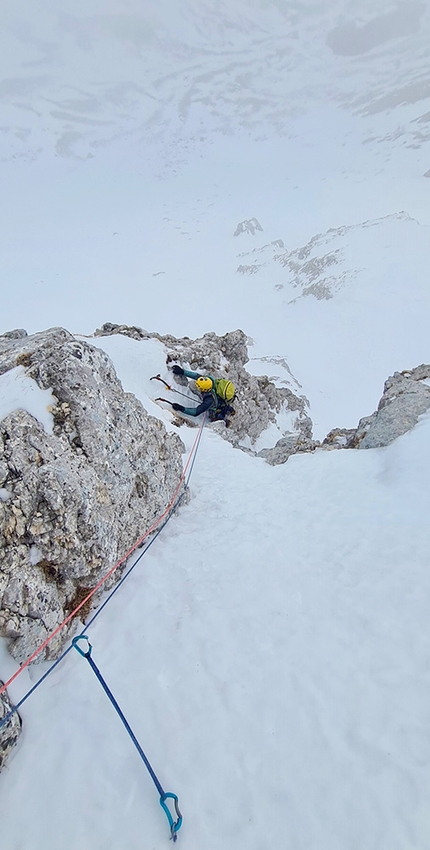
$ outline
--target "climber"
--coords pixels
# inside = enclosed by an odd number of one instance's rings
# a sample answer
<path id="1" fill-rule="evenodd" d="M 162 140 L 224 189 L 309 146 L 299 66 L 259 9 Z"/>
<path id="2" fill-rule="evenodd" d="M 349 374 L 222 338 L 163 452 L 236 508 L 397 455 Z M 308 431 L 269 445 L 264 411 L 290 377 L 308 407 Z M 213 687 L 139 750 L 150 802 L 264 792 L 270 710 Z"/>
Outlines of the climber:
<path id="1" fill-rule="evenodd" d="M 235 411 L 231 404 L 235 397 L 235 387 L 231 381 L 224 379 L 214 379 L 212 376 L 206 375 L 184 369 L 176 363 L 172 368 L 173 374 L 195 380 L 195 386 L 202 394 L 202 401 L 196 408 L 189 408 L 177 403 L 172 403 L 172 409 L 190 416 L 197 416 L 206 411 L 211 422 L 224 420 L 227 427 L 230 425 L 230 421 L 227 417 L 234 415 Z"/>

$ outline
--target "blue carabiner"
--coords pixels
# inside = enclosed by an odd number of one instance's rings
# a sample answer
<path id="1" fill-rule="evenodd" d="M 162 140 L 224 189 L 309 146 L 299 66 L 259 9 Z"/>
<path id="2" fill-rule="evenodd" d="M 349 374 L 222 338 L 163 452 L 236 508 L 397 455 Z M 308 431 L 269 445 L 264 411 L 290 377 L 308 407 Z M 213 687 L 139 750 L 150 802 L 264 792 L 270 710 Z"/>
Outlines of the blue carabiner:
<path id="1" fill-rule="evenodd" d="M 171 838 L 175 843 L 177 839 L 177 833 L 182 824 L 182 816 L 179 808 L 177 795 L 170 792 L 165 792 L 160 798 L 160 803 L 168 819 L 171 833 Z M 177 817 L 177 821 L 174 821 L 171 813 L 165 801 L 169 798 L 174 801 L 174 805 Z"/>
<path id="2" fill-rule="evenodd" d="M 83 657 L 88 658 L 91 656 L 92 646 L 89 641 L 88 637 L 85 635 L 80 635 L 73 638 L 72 643 L 73 646 Z M 85 653 L 78 645 L 79 640 L 86 640 L 88 645 L 87 651 Z"/>

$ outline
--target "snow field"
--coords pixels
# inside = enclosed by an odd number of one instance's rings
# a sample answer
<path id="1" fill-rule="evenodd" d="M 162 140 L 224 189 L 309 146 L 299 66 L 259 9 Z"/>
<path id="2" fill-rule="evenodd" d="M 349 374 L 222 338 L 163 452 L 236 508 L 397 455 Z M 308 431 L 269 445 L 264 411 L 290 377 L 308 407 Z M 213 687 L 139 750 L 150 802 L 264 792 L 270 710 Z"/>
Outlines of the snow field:
<path id="1" fill-rule="evenodd" d="M 386 449 L 371 451 L 334 451 L 294 457 L 276 469 L 236 451 L 206 428 L 193 474 L 191 503 L 176 516 L 90 631 L 94 659 L 120 704 L 165 789 L 177 792 L 185 820 L 178 841 L 191 848 L 346 848 L 376 847 L 393 850 L 424 846 L 430 823 L 426 805 L 429 787 L 429 642 L 426 634 L 429 588 L 427 557 L 426 503 L 420 507 L 419 487 L 424 477 L 422 450 L 430 435 L 430 418 L 425 418 L 414 431 Z M 0 813 L 8 818 L 9 850 L 20 848 L 31 826 L 33 848 L 55 848 L 97 850 L 108 845 L 120 848 L 162 848 L 168 836 L 167 822 L 157 802 L 157 793 L 129 739 L 87 663 L 73 653 L 26 704 L 23 743 L 0 778 Z M 23 817 L 10 820 L 17 798 L 28 800 Z"/>

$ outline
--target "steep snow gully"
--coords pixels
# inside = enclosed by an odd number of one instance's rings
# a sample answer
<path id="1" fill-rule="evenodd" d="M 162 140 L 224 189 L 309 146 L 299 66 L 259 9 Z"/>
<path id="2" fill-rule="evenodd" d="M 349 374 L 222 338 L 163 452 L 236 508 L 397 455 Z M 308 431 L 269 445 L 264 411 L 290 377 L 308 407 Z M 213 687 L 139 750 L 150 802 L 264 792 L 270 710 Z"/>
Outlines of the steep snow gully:
<path id="1" fill-rule="evenodd" d="M 335 428 L 325 443 L 301 450 L 273 466 L 219 424 L 205 429 L 189 490 L 190 503 L 173 517 L 167 507 L 157 532 L 127 563 L 127 571 L 106 597 L 98 596 L 99 607 L 87 614 L 81 634 L 90 626 L 94 658 L 164 787 L 175 788 L 185 819 L 177 838 L 192 848 L 333 847 L 335 850 L 374 846 L 376 836 L 379 849 L 423 847 L 428 832 L 427 791 L 430 789 L 427 751 L 428 651 L 426 625 L 430 586 L 427 567 L 430 367 L 422 366 L 387 381 L 379 412 L 362 420 L 355 432 Z M 10 757 L 0 777 L 0 814 L 12 849 L 24 846 L 31 827 L 33 847 L 99 850 L 108 844 L 122 848 L 163 847 L 169 835 L 148 776 L 98 683 L 89 676 L 86 664 L 69 649 L 50 667 L 48 661 L 19 669 L 3 647 L 0 665 L 16 706 L 31 693 L 23 711 L 24 733 L 10 729 Z M 187 364 L 204 369 L 209 356 L 217 367 L 233 371 L 239 333 L 192 341 L 161 338 L 136 329 L 97 334 L 90 341 L 48 331 L 35 337 L 3 337 L 9 376 L 18 356 L 28 378 L 46 392 L 38 352 L 58 348 L 63 359 L 72 344 L 82 355 L 87 347 L 95 365 L 101 348 L 109 388 L 117 373 L 124 389 L 124 404 L 132 391 L 141 400 L 143 423 L 154 415 L 163 433 L 179 436 L 189 464 L 202 431 L 175 421 L 171 413 L 154 403 L 150 377 L 187 355 Z M 21 372 L 14 383 L 22 415 L 32 406 L 30 432 L 36 435 L 41 427 L 51 441 L 75 438 L 68 416 L 41 425 L 33 396 L 30 406 Z M 2 518 L 15 504 L 21 480 L 8 478 L 2 482 Z M 2 419 L 4 449 L 13 441 L 13 429 L 22 427 L 14 412 Z M 82 779 L 90 777 L 91 805 L 82 805 Z M 268 384 L 257 380 L 255 385 L 266 399 L 276 398 Z M 26 798 L 26 817 L 15 817 L 17 801 Z M 369 434 L 379 447 L 358 451 Z M 274 408 L 275 425 L 282 430 L 281 406 Z M 38 547 L 56 534 L 56 525 Z M 168 517 L 169 533 L 159 534 Z M 79 810 L 80 816 L 70 820 L 70 810 Z M 86 368 L 87 356 L 75 358 Z M 69 414 L 79 424 L 79 410 Z"/>

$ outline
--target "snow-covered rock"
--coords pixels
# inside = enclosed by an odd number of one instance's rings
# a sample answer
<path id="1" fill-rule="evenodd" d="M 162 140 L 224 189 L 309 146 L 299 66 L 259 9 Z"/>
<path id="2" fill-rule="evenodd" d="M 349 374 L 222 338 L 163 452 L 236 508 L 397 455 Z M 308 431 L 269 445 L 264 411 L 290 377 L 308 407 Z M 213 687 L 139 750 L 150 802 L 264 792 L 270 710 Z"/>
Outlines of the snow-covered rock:
<path id="1" fill-rule="evenodd" d="M 370 416 L 361 419 L 350 444 L 361 449 L 386 446 L 398 437 L 410 430 L 417 424 L 419 416 L 426 412 L 430 409 L 430 365 L 423 364 L 409 371 L 396 372 L 385 382 L 383 395 L 378 405 L 378 409 Z"/>
<path id="2" fill-rule="evenodd" d="M 24 338 L 28 335 L 26 330 L 24 329 L 13 329 L 2 334 L 0 338 L 11 339 L 19 339 Z"/>
<path id="3" fill-rule="evenodd" d="M 326 450 L 335 449 L 365 449 L 386 446 L 411 429 L 417 424 L 419 417 L 430 409 L 430 365 L 423 364 L 413 369 L 395 373 L 385 382 L 383 395 L 375 412 L 369 416 L 361 418 L 356 429 L 335 428 L 330 431 L 321 443 L 312 439 L 311 433 L 298 440 L 288 436 L 281 438 L 273 448 L 260 451 L 259 455 L 273 465 L 285 462 L 290 455 L 302 451 L 313 451 L 318 448 Z"/>
<path id="4" fill-rule="evenodd" d="M 399 263 L 404 255 L 403 230 L 409 234 L 411 239 L 421 238 L 421 232 L 428 241 L 426 230 L 406 212 L 401 212 L 378 219 L 372 219 L 352 225 L 332 228 L 311 238 L 308 243 L 290 251 L 286 250 L 282 239 L 273 240 L 269 243 L 256 246 L 237 255 L 241 262 L 235 271 L 241 275 L 264 273 L 264 288 L 270 282 L 275 290 L 282 293 L 281 297 L 291 303 L 302 297 L 312 296 L 318 300 L 330 300 L 344 289 L 355 287 L 360 292 L 366 284 L 369 273 L 364 257 L 375 254 L 375 244 L 393 241 L 392 251 L 398 254 Z M 380 283 L 380 278 L 387 276 L 382 263 L 380 268 L 373 270 L 374 279 Z M 392 253 L 390 258 L 391 264 L 398 260 Z"/>
<path id="5" fill-rule="evenodd" d="M 141 329 L 107 323 L 95 331 L 95 337 L 117 333 L 137 339 L 156 338 L 162 342 L 167 352 L 167 367 L 177 363 L 194 371 L 210 374 L 217 378 L 228 377 L 236 387 L 235 413 L 227 430 L 223 422 L 211 426 L 236 447 L 253 454 L 259 454 L 258 442 L 264 433 L 270 433 L 269 447 L 274 446 L 278 439 L 286 436 L 292 444 L 292 452 L 295 445 L 303 445 L 312 437 L 312 422 L 307 412 L 309 404 L 305 396 L 296 395 L 289 387 L 279 387 L 266 375 L 251 375 L 244 366 L 249 360 L 246 334 L 240 329 L 219 336 L 211 331 L 195 341 L 186 337 L 179 339 L 169 335 L 149 334 Z M 188 380 L 172 376 L 171 380 L 185 387 Z"/>
<path id="6" fill-rule="evenodd" d="M 239 222 L 235 230 L 234 236 L 238 236 L 244 233 L 248 233 L 254 236 L 257 231 L 263 232 L 263 229 L 259 221 L 254 217 L 250 219 Z"/>
<path id="7" fill-rule="evenodd" d="M 269 449 L 263 449 L 259 452 L 259 456 L 264 458 L 270 465 L 276 465 L 284 463 L 288 460 L 291 455 L 301 452 L 311 452 L 320 446 L 319 441 L 313 440 L 310 434 L 298 439 L 296 435 L 288 435 L 279 439 L 274 447 Z"/>
<path id="8" fill-rule="evenodd" d="M 322 443 L 322 449 L 358 448 L 365 449 L 386 446 L 402 435 L 409 431 L 417 424 L 419 417 L 430 409 L 430 365 L 423 364 L 413 369 L 395 373 L 386 380 L 383 394 L 379 402 L 377 410 L 372 415 L 361 418 L 356 429 L 346 429 L 338 428 L 331 430 Z"/>

